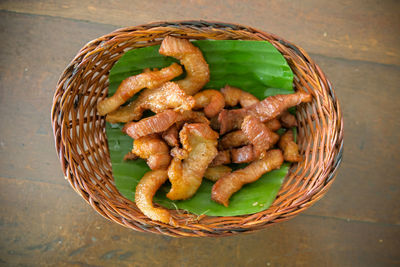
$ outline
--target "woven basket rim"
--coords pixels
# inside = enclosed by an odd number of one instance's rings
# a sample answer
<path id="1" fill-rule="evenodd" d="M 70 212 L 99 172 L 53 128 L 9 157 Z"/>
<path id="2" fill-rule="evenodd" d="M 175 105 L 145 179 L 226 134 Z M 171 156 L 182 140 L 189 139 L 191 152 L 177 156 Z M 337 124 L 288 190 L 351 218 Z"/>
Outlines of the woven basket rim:
<path id="1" fill-rule="evenodd" d="M 309 207 L 325 194 L 334 180 L 343 155 L 343 120 L 339 103 L 331 84 L 320 68 L 303 49 L 273 34 L 240 24 L 201 20 L 186 20 L 182 21 L 169 21 L 153 22 L 132 27 L 121 28 L 88 42 L 78 53 L 61 75 L 54 95 L 51 116 L 55 145 L 64 175 L 75 191 L 79 194 L 102 216 L 121 225 L 135 230 L 175 236 L 222 236 L 259 230 L 273 224 L 292 218 Z M 312 135 L 321 132 L 321 138 L 326 137 L 324 145 L 324 160 L 318 163 L 321 169 L 316 177 L 306 178 L 306 171 L 312 172 L 315 164 L 313 157 L 317 152 L 304 140 L 304 151 L 309 169 L 291 168 L 291 172 L 284 180 L 290 190 L 292 184 L 300 184 L 304 180 L 308 181 L 309 190 L 302 194 L 290 199 L 282 199 L 279 206 L 272 205 L 267 211 L 272 208 L 276 212 L 261 212 L 254 214 L 222 217 L 200 216 L 186 224 L 181 224 L 176 227 L 153 221 L 142 215 L 132 215 L 128 211 L 133 203 L 121 196 L 113 199 L 107 196 L 107 188 L 114 185 L 109 181 L 103 181 L 104 185 L 98 182 L 93 188 L 86 172 L 79 169 L 84 167 L 76 165 L 83 162 L 90 165 L 89 156 L 77 153 L 81 144 L 76 144 L 70 133 L 90 122 L 100 122 L 101 126 L 96 128 L 96 134 L 104 134 L 104 120 L 95 114 L 85 118 L 86 122 L 79 121 L 79 125 L 74 127 L 74 119 L 81 118 L 74 110 L 80 102 L 81 93 L 75 85 L 74 81 L 81 81 L 80 86 L 86 82 L 81 79 L 88 73 L 89 66 L 108 78 L 108 71 L 103 71 L 92 63 L 103 57 L 110 51 L 124 48 L 121 44 L 130 43 L 135 44 L 142 40 L 149 42 L 148 35 L 157 35 L 151 41 L 166 35 L 185 35 L 194 39 L 217 39 L 222 36 L 231 39 L 252 39 L 269 41 L 282 53 L 299 79 L 295 84 L 297 89 L 302 88 L 311 91 L 315 99 L 311 105 L 297 114 L 302 120 L 304 128 L 312 123 L 316 124 L 317 129 L 310 129 Z M 98 99 L 106 95 L 102 92 L 92 92 L 82 92 Z M 115 58 L 108 59 L 103 65 L 111 66 L 116 62 Z M 99 145 L 99 153 L 105 155 L 109 150 Z M 307 128 L 304 137 L 317 143 L 320 141 L 307 136 Z M 123 54 L 123 50 L 118 50 L 117 58 Z M 98 172 L 103 171 L 103 167 L 99 166 Z M 183 214 L 188 218 L 194 218 L 187 214 Z M 328 119 L 334 118 L 333 123 Z M 135 49 L 130 45 L 129 49 Z"/>

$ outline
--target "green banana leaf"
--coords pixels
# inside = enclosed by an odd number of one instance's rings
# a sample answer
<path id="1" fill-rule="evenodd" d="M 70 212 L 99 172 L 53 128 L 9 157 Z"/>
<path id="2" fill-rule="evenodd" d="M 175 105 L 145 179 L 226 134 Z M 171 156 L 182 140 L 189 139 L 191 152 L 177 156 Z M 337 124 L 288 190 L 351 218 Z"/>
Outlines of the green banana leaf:
<path id="1" fill-rule="evenodd" d="M 210 81 L 204 88 L 220 89 L 227 84 L 238 87 L 251 93 L 260 99 L 277 94 L 286 94 L 293 93 L 293 73 L 283 57 L 269 42 L 261 41 L 250 41 L 228 40 L 215 41 L 211 40 L 193 41 L 194 45 L 200 48 L 210 68 Z M 182 201 L 171 201 L 165 196 L 171 186 L 168 182 L 160 188 L 154 198 L 155 202 L 167 208 L 174 209 L 183 209 L 197 215 L 205 214 L 212 216 L 232 216 L 256 213 L 268 208 L 275 198 L 288 171 L 290 165 L 286 162 L 281 168 L 264 175 L 256 182 L 246 185 L 231 197 L 229 208 L 211 201 L 211 190 L 213 183 L 205 179 L 196 194 L 190 199 Z M 123 196 L 133 201 L 135 189 L 137 184 L 145 173 L 150 170 L 144 160 L 127 161 L 123 160 L 124 155 L 132 149 L 133 140 L 121 131 L 123 124 L 114 124 L 106 123 L 106 131 L 114 179 L 117 188 Z M 159 46 L 152 46 L 144 48 L 136 49 L 126 52 L 112 68 L 109 77 L 109 95 L 113 94 L 124 79 L 142 72 L 144 68 L 160 68 L 168 66 L 173 62 L 178 62 L 175 58 L 161 56 L 158 52 Z M 244 167 L 246 165 L 230 166 L 236 168 Z M 181 79 L 184 75 L 176 79 Z"/>

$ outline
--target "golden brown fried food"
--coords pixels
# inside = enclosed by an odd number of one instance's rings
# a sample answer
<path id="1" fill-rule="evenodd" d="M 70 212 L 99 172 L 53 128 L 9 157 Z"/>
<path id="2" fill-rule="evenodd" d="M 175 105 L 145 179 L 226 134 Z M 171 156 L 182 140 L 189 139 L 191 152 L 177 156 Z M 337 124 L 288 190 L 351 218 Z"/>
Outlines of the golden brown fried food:
<path id="1" fill-rule="evenodd" d="M 265 151 L 271 148 L 279 139 L 279 135 L 270 130 L 266 125 L 261 122 L 256 118 L 252 116 L 246 116 L 244 119 L 241 127 L 243 132 L 252 145 L 254 146 L 255 150 L 261 151 Z"/>
<path id="2" fill-rule="evenodd" d="M 262 122 L 265 122 L 273 119 L 280 115 L 282 112 L 290 107 L 297 105 L 304 102 L 309 102 L 313 99 L 311 95 L 303 92 L 296 92 L 295 94 L 279 95 L 271 96 L 261 101 L 246 108 L 239 109 L 233 110 L 222 110 L 219 116 L 218 120 L 221 126 L 220 133 L 223 134 L 232 130 L 238 129 L 243 121 L 244 117 L 251 115 L 257 118 Z"/>
<path id="3" fill-rule="evenodd" d="M 247 108 L 249 115 L 253 115 L 263 122 L 273 119 L 280 115 L 281 113 L 289 108 L 300 104 L 301 103 L 311 102 L 312 96 L 309 94 L 302 92 L 297 92 L 293 94 L 283 95 L 279 95 L 271 96 L 263 100 L 257 104 L 251 106 Z"/>
<path id="4" fill-rule="evenodd" d="M 283 154 L 285 161 L 292 162 L 298 162 L 302 161 L 302 157 L 299 153 L 298 145 L 294 142 L 294 137 L 293 132 L 292 130 L 288 130 L 285 134 L 282 135 L 280 140 L 279 143 L 279 147 L 283 150 Z"/>
<path id="5" fill-rule="evenodd" d="M 176 147 L 175 147 L 171 149 L 170 154 L 173 158 L 181 160 L 185 159 L 189 156 L 189 152 L 186 150 L 182 148 Z"/>
<path id="6" fill-rule="evenodd" d="M 225 99 L 225 104 L 232 107 L 235 106 L 240 103 L 241 107 L 243 107 L 244 108 L 260 102 L 258 98 L 249 93 L 238 88 L 232 87 L 228 85 L 225 86 L 225 87 L 221 89 L 221 93 L 222 93 Z"/>
<path id="7" fill-rule="evenodd" d="M 154 170 L 146 173 L 142 178 L 136 187 L 135 196 L 135 202 L 137 206 L 143 213 L 146 216 L 153 220 L 162 222 L 168 224 L 172 225 L 176 225 L 176 223 L 169 211 L 163 208 L 157 208 L 153 206 L 152 200 L 155 194 L 160 187 L 168 178 L 167 174 L 167 170 Z"/>
<path id="8" fill-rule="evenodd" d="M 218 151 L 218 153 L 211 163 L 210 166 L 210 167 L 217 166 L 225 164 L 227 164 L 231 163 L 231 155 L 229 150 L 226 150 L 222 151 Z"/>
<path id="9" fill-rule="evenodd" d="M 210 127 L 214 130 L 219 132 L 220 128 L 220 125 L 218 121 L 218 115 L 213 117 L 210 120 Z"/>
<path id="10" fill-rule="evenodd" d="M 225 134 L 219 142 L 219 149 L 222 150 L 248 145 L 250 142 L 245 133 L 241 130 L 238 130 Z M 268 127 L 271 131 L 275 131 L 281 128 L 281 124 L 280 124 L 279 120 L 275 119 L 272 120 L 264 123 L 266 127 Z"/>
<path id="11" fill-rule="evenodd" d="M 187 111 L 181 111 L 177 119 L 177 122 L 186 123 L 186 122 L 195 123 L 204 123 L 208 124 L 210 123 L 208 119 L 204 116 L 204 113 L 196 111 L 187 110 Z M 179 124 L 178 123 L 178 128 L 181 128 Z"/>
<path id="12" fill-rule="evenodd" d="M 136 108 L 135 112 L 139 112 L 141 113 L 145 110 L 150 110 L 156 113 L 162 112 L 167 109 L 172 109 L 181 111 L 186 110 L 190 110 L 194 107 L 195 103 L 195 99 L 191 96 L 186 94 L 176 83 L 172 82 L 166 82 L 160 87 L 152 89 L 148 89 L 143 91 L 138 98 L 136 102 Z"/>
<path id="13" fill-rule="evenodd" d="M 176 125 L 178 129 L 181 129 L 185 123 L 204 123 L 208 124 L 210 123 L 209 121 L 205 116 L 203 112 L 188 110 L 190 111 L 185 111 L 181 112 L 177 119 Z"/>
<path id="14" fill-rule="evenodd" d="M 272 120 L 264 122 L 265 125 L 272 131 L 276 131 L 280 129 L 282 127 L 280 121 L 277 119 L 272 119 Z"/>
<path id="15" fill-rule="evenodd" d="M 155 88 L 160 86 L 164 83 L 182 74 L 182 68 L 176 63 L 174 63 L 168 67 L 164 68 L 159 71 L 154 71 L 150 72 L 142 73 L 138 75 L 132 76 L 122 81 L 114 95 L 105 99 L 101 101 L 97 104 L 97 110 L 100 115 L 104 115 L 111 112 L 115 110 L 124 103 L 135 94 L 144 88 Z"/>
<path id="16" fill-rule="evenodd" d="M 211 167 L 207 168 L 206 173 L 205 171 L 204 176 L 205 178 L 214 182 L 221 178 L 223 176 L 228 174 L 233 170 L 229 167 L 224 165 L 218 165 L 220 166 Z"/>
<path id="17" fill-rule="evenodd" d="M 172 147 L 176 147 L 179 146 L 178 134 L 178 129 L 176 125 L 173 125 L 164 132 L 162 134 L 162 138 L 166 141 L 168 145 Z"/>
<path id="18" fill-rule="evenodd" d="M 287 111 L 284 111 L 280 117 L 280 120 L 285 128 L 289 128 L 296 127 L 297 125 L 297 121 L 296 117 Z"/>
<path id="19" fill-rule="evenodd" d="M 171 190 L 166 196 L 172 200 L 180 200 L 189 198 L 193 196 L 201 184 L 202 178 L 209 164 L 214 158 L 218 152 L 216 147 L 217 143 L 218 134 L 211 129 L 206 123 L 196 123 L 192 124 L 185 124 L 179 134 L 183 148 L 189 153 L 187 158 L 183 160 L 174 157 L 168 169 L 168 174 L 171 184 Z"/>
<path id="20" fill-rule="evenodd" d="M 247 145 L 242 147 L 234 149 L 231 149 L 231 157 L 232 163 L 247 163 L 251 162 L 260 158 L 262 154 L 262 151 L 258 150 L 252 145 Z"/>
<path id="21" fill-rule="evenodd" d="M 195 103 L 195 104 L 194 108 L 197 109 L 204 108 L 204 112 L 207 117 L 211 118 L 217 115 L 224 108 L 225 104 L 224 96 L 218 91 L 216 90 L 209 89 L 200 92 L 194 95 Z"/>
<path id="22" fill-rule="evenodd" d="M 228 110 L 224 109 L 219 113 L 218 117 L 218 121 L 220 129 L 220 133 L 221 135 L 236 129 L 240 129 L 242 123 L 244 118 L 247 114 L 247 110 L 243 108 L 244 109 L 238 109 Z"/>
<path id="23" fill-rule="evenodd" d="M 129 160 L 136 160 L 138 157 L 139 156 L 135 154 L 131 151 L 129 151 L 124 157 L 123 159 L 124 161 Z"/>
<path id="24" fill-rule="evenodd" d="M 182 80 L 177 81 L 177 83 L 181 89 L 185 91 L 185 93 L 189 95 L 193 95 L 199 91 L 209 80 L 210 73 L 208 65 L 203 56 L 201 51 L 191 43 L 185 39 L 176 38 L 171 36 L 166 36 L 162 42 L 159 51 L 160 54 L 173 57 L 179 59 L 182 65 L 184 65 L 187 74 L 185 78 Z"/>
<path id="25" fill-rule="evenodd" d="M 143 159 L 147 159 L 147 163 L 151 170 L 163 169 L 167 169 L 170 163 L 171 159 L 169 152 L 169 148 L 165 142 L 156 134 L 144 136 L 134 140 L 132 152 L 133 153 Z"/>
<path id="26" fill-rule="evenodd" d="M 145 110 L 150 110 L 156 114 L 168 109 L 181 110 L 190 110 L 195 106 L 195 101 L 193 97 L 185 94 L 183 90 L 174 82 L 167 82 L 159 87 L 150 89 L 148 88 L 143 91 L 136 100 L 133 101 L 126 106 L 121 107 L 117 110 L 112 112 L 107 115 L 106 120 L 112 123 L 119 122 L 128 122 L 134 120 L 139 120 Z"/>
<path id="27" fill-rule="evenodd" d="M 107 121 L 111 123 L 125 122 L 129 122 L 133 120 L 139 120 L 142 114 L 140 114 L 140 116 L 133 111 L 135 107 L 135 101 L 133 101 L 126 105 L 118 108 L 118 109 L 107 114 L 106 118 L 106 122 Z"/>
<path id="28" fill-rule="evenodd" d="M 122 131 L 130 136 L 134 139 L 154 133 L 158 133 L 166 131 L 169 128 L 176 123 L 176 124 L 179 129 L 183 123 L 188 122 L 198 122 L 205 123 L 209 124 L 209 122 L 202 112 L 195 112 L 190 110 L 186 110 L 182 112 L 179 112 L 171 110 L 167 110 L 153 116 L 143 119 L 137 122 L 132 122 L 128 123 L 123 127 Z"/>
<path id="29" fill-rule="evenodd" d="M 180 115 L 180 113 L 172 110 L 167 110 L 150 117 L 141 120 L 137 122 L 132 122 L 128 123 L 123 127 L 122 131 L 127 134 L 134 139 L 136 139 L 153 133 L 157 133 L 162 132 L 166 130 L 170 127 L 176 122 Z"/>
<path id="30" fill-rule="evenodd" d="M 229 198 L 236 192 L 241 189 L 243 185 L 254 182 L 267 172 L 280 168 L 283 162 L 283 158 L 282 153 L 279 149 L 275 149 L 267 152 L 264 158 L 256 161 L 252 163 L 243 169 L 240 169 L 233 172 L 220 178 L 214 185 L 212 189 L 212 199 L 218 203 L 222 204 L 227 207 L 229 203 Z"/>
<path id="31" fill-rule="evenodd" d="M 224 150 L 232 148 L 244 146 L 249 144 L 249 140 L 245 134 L 242 130 L 239 130 L 228 133 L 221 138 L 218 145 L 220 150 Z"/>

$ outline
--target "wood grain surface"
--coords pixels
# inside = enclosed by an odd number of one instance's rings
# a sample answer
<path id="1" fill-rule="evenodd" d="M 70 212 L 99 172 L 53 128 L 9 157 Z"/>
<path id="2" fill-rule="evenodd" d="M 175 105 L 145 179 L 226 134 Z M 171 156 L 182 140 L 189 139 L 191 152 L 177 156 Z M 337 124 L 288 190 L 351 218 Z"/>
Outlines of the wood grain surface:
<path id="1" fill-rule="evenodd" d="M 66 1 L 0 1 L 0 122 L 0 248 L 0 266 L 244 266 L 394 266 L 400 264 L 400 104 L 400 36 L 399 1 L 393 1 L 239 1 L 111 1 Z M 216 239 L 206 238 L 185 238 L 179 239 L 135 232 L 105 220 L 94 211 L 70 187 L 63 177 L 55 151 L 50 122 L 50 108 L 57 79 L 72 58 L 86 42 L 120 27 L 170 19 L 205 19 L 241 23 L 275 33 L 305 48 L 327 74 L 332 82 L 343 109 L 345 128 L 345 147 L 344 160 L 337 177 L 327 195 L 311 208 L 294 219 L 255 233 Z"/>

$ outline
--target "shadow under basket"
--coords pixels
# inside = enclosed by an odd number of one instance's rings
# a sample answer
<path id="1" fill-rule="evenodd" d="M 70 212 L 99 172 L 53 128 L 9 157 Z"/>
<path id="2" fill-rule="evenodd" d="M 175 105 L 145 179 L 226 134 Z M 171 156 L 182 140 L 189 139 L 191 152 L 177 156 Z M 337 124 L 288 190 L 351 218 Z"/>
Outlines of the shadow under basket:
<path id="1" fill-rule="evenodd" d="M 177 22 L 161 22 L 120 29 L 91 41 L 83 47 L 61 75 L 54 96 L 51 116 L 56 148 L 65 177 L 74 189 L 79 194 L 99 213 L 106 218 L 131 229 L 174 236 L 224 236 L 262 229 L 272 224 L 288 220 L 308 208 L 325 194 L 334 180 L 342 158 L 343 142 L 343 122 L 340 107 L 332 87 L 325 75 L 303 49 L 275 35 L 242 25 L 202 21 L 179 21 Z M 229 217 L 200 216 L 177 210 L 170 210 L 178 223 L 176 227 L 152 220 L 143 215 L 134 203 L 122 196 L 115 187 L 105 132 L 105 118 L 97 114 L 96 104 L 107 96 L 109 71 L 117 60 L 128 50 L 159 44 L 168 35 L 192 39 L 216 39 L 267 40 L 283 54 L 294 74 L 294 82 L 295 90 L 303 90 L 313 95 L 313 102 L 298 106 L 296 116 L 299 123 L 298 132 L 298 142 L 304 161 L 292 166 L 273 204 L 266 210 L 255 214 Z"/>

